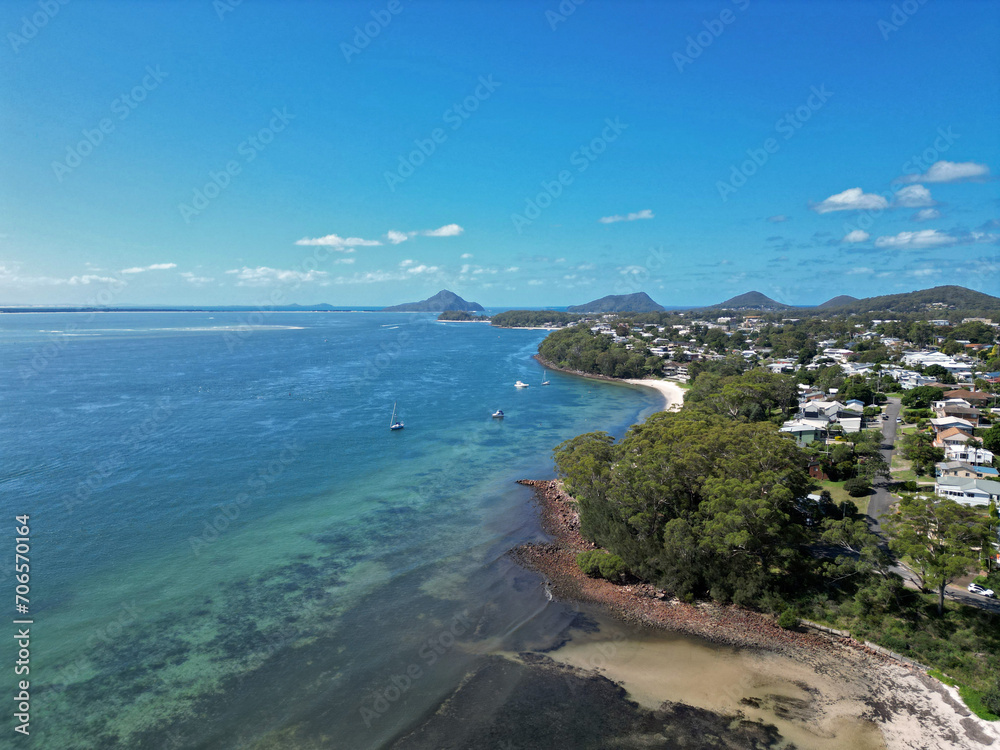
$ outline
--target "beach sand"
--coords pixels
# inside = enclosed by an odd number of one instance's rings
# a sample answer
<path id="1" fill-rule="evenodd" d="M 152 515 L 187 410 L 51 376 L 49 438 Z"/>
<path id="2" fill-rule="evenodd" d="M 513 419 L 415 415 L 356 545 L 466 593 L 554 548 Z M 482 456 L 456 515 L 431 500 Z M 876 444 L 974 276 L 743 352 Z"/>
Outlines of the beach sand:
<path id="1" fill-rule="evenodd" d="M 663 396 L 666 402 L 663 411 L 669 411 L 680 409 L 683 402 L 684 394 L 684 389 L 675 382 L 663 380 L 639 379 L 626 379 L 622 382 L 652 388 L 660 392 Z"/>
<path id="2" fill-rule="evenodd" d="M 1000 728 L 973 715 L 954 691 L 918 670 L 875 653 L 849 638 L 840 638 L 810 629 L 781 630 L 771 617 L 744 609 L 707 602 L 688 604 L 666 598 L 649 584 L 621 585 L 585 576 L 575 563 L 576 552 L 594 547 L 579 535 L 579 519 L 572 500 L 556 481 L 522 481 L 535 489 L 545 530 L 555 538 L 551 544 L 519 546 L 512 554 L 523 565 L 547 576 L 549 589 L 555 598 L 597 605 L 601 627 L 578 635 L 547 656 L 559 663 L 599 674 L 622 686 L 636 703 L 650 710 L 664 703 L 680 703 L 723 714 L 736 714 L 777 726 L 782 735 L 801 749 L 867 748 L 930 748 L 936 750 L 1000 747 Z"/>

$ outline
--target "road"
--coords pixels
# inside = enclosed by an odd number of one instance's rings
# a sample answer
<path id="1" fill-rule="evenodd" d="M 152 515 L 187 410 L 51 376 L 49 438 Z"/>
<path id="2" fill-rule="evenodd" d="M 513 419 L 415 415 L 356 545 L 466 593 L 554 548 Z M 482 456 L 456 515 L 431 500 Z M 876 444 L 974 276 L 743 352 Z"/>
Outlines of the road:
<path id="1" fill-rule="evenodd" d="M 879 478 L 873 485 L 873 495 L 869 498 L 868 513 L 872 530 L 881 535 L 880 518 L 888 511 L 892 503 L 892 497 L 888 488 L 893 483 L 891 478 Z M 890 398 L 884 408 L 889 418 L 882 423 L 882 454 L 890 467 L 898 426 L 896 420 L 901 410 L 901 404 L 899 398 Z M 946 598 L 1000 614 L 1000 600 L 992 600 L 976 595 L 971 594 L 963 587 L 949 585 L 946 589 Z M 891 570 L 901 576 L 910 588 L 919 589 L 919 579 L 913 572 L 903 565 L 896 565 Z"/>
<path id="2" fill-rule="evenodd" d="M 892 502 L 892 498 L 888 488 L 892 483 L 891 478 L 880 477 L 873 484 L 874 494 L 869 498 L 868 514 L 872 520 L 872 529 L 877 532 L 881 532 L 879 520 L 888 510 Z M 882 448 L 881 452 L 886 461 L 887 466 L 891 466 L 891 461 L 897 430 L 896 420 L 901 410 L 900 398 L 889 398 L 884 408 L 884 412 L 890 417 L 882 423 Z"/>

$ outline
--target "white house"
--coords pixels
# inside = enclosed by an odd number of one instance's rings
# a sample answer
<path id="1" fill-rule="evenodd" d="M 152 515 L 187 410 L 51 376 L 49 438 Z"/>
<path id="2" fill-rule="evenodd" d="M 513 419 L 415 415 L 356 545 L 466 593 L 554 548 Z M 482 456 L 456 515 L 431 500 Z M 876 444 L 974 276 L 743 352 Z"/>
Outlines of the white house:
<path id="1" fill-rule="evenodd" d="M 935 485 L 935 492 L 938 496 L 950 498 L 961 504 L 973 506 L 988 506 L 991 500 L 1000 501 L 1000 482 L 988 480 L 960 477 L 943 476 L 937 479 Z"/>

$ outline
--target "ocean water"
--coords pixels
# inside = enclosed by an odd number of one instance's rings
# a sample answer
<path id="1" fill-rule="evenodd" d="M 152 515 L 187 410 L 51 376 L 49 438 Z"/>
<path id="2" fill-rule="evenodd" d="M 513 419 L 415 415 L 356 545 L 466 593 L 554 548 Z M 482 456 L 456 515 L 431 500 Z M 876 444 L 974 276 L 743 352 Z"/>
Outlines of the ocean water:
<path id="1" fill-rule="evenodd" d="M 563 439 L 600 428 L 616 435 L 660 406 L 656 392 L 548 373 L 531 358 L 545 332 L 495 329 L 483 324 L 442 324 L 425 315 L 365 313 L 105 313 L 0 315 L 0 497 L 10 540 L 14 514 L 31 514 L 31 748 L 374 748 L 388 746 L 424 722 L 471 671 L 497 654 L 551 648 L 582 623 L 575 607 L 550 601 L 540 578 L 515 566 L 505 554 L 515 544 L 542 538 L 529 490 L 513 480 L 552 477 L 551 449 Z M 394 402 L 407 428 L 395 433 L 388 429 Z M 6 666 L 14 661 L 13 644 L 8 638 L 0 653 Z M 0 573 L 3 588 L 14 588 L 9 564 Z M 11 670 L 4 668 L 0 688 L 13 691 Z M 508 415 L 501 423 L 489 417 L 499 407 Z M 512 695 L 489 698 L 502 706 Z"/>

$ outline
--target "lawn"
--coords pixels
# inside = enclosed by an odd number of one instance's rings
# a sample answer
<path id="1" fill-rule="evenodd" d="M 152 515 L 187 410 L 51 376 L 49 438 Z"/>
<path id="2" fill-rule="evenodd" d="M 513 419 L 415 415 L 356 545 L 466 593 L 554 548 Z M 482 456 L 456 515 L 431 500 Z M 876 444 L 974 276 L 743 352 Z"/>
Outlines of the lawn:
<path id="1" fill-rule="evenodd" d="M 914 481 L 921 483 L 933 484 L 934 480 L 933 477 L 927 475 L 919 476 L 911 469 L 911 462 L 894 453 L 892 456 L 890 478 L 895 481 Z"/>
<path id="2" fill-rule="evenodd" d="M 852 501 L 858 508 L 860 513 L 866 514 L 870 496 L 860 497 L 851 497 L 843 487 L 844 482 L 824 481 L 819 483 L 821 490 L 826 490 L 830 492 L 833 502 L 838 504 L 845 501 Z"/>

